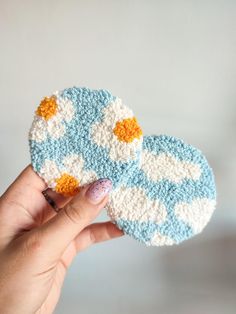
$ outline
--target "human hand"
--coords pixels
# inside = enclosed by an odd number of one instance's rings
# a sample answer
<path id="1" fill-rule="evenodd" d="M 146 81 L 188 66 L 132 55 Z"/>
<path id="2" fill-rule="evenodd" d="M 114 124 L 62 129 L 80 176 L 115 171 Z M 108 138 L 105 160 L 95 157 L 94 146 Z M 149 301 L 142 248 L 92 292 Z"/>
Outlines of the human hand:
<path id="1" fill-rule="evenodd" d="M 94 243 L 103 241 L 123 235 L 123 232 L 110 222 L 95 223 L 90 224 L 104 207 L 108 199 L 108 194 L 111 188 L 111 181 L 105 179 L 83 187 L 75 197 L 66 198 L 50 190 L 48 192 L 57 205 L 62 208 L 57 214 L 44 198 L 42 191 L 46 189 L 46 185 L 40 177 L 33 171 L 32 167 L 28 166 L 0 198 L 0 312 L 5 314 L 52 313 L 58 301 L 66 272 L 76 254 Z"/>

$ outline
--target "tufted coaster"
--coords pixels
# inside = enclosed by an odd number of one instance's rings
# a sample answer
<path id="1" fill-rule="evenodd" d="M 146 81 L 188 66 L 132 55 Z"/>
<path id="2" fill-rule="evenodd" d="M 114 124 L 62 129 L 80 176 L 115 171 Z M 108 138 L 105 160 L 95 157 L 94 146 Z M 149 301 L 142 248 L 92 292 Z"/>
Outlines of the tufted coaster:
<path id="1" fill-rule="evenodd" d="M 158 136 L 147 136 L 143 138 L 142 131 L 132 111 L 122 103 L 121 99 L 111 95 L 108 91 L 74 87 L 63 90 L 43 99 L 36 110 L 34 119 L 29 134 L 29 141 L 32 167 L 44 179 L 48 186 L 57 192 L 66 196 L 75 195 L 81 186 L 100 178 L 109 178 L 114 185 L 107 206 L 107 212 L 113 222 L 128 235 L 145 244 L 157 246 L 177 244 L 201 232 L 210 219 L 216 204 L 216 192 L 213 173 L 206 159 L 199 150 L 174 137 L 162 135 Z"/>
<path id="2" fill-rule="evenodd" d="M 143 139 L 142 132 L 135 117 L 130 109 L 122 103 L 121 99 L 113 96 L 106 90 L 93 90 L 86 88 L 82 88 L 72 87 L 59 92 L 55 92 L 52 96 L 44 98 L 36 110 L 34 119 L 29 134 L 29 140 L 31 156 L 31 162 L 34 170 L 44 179 L 48 186 L 57 192 L 67 196 L 76 194 L 80 186 L 91 182 L 99 178 L 111 178 L 114 188 L 131 173 L 133 168 L 136 168 L 138 162 Z"/>
<path id="3" fill-rule="evenodd" d="M 208 164 L 206 159 L 199 150 L 185 143 L 181 140 L 170 136 L 161 135 L 159 136 L 144 136 L 143 147 L 140 164 L 127 181 L 122 183 L 111 195 L 109 204 L 107 206 L 108 213 L 111 218 L 124 232 L 137 240 L 146 244 L 159 246 L 177 244 L 201 232 L 210 219 L 216 204 L 216 193 L 213 173 Z"/>

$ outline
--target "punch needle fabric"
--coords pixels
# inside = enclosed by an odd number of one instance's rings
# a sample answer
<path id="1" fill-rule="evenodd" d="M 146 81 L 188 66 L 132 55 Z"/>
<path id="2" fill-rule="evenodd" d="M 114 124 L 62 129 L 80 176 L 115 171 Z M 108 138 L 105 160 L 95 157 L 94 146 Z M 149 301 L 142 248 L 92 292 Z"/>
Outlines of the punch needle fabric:
<path id="1" fill-rule="evenodd" d="M 159 246 L 177 244 L 201 232 L 209 221 L 216 206 L 216 193 L 213 173 L 206 159 L 199 150 L 181 140 L 174 137 L 163 135 L 158 136 L 144 136 L 143 147 L 140 164 L 125 183 L 124 182 L 111 194 L 110 201 L 107 207 L 109 215 L 124 232 L 137 240 L 146 244 Z"/>
<path id="2" fill-rule="evenodd" d="M 107 206 L 107 212 L 113 222 L 128 235 L 147 245 L 157 246 L 178 244 L 201 232 L 209 221 L 216 206 L 216 190 L 213 172 L 202 152 L 180 139 L 171 136 L 163 135 L 143 136 L 142 130 L 131 109 L 124 105 L 120 98 L 114 96 L 106 90 L 93 90 L 86 88 L 73 87 L 54 93 L 50 96 L 43 98 L 35 112 L 34 119 L 29 134 L 29 141 L 32 165 L 34 170 L 42 177 L 50 188 L 66 196 L 75 195 L 81 186 L 100 178 L 109 178 L 114 185 Z"/>
<path id="3" fill-rule="evenodd" d="M 43 98 L 36 111 L 34 119 L 29 134 L 29 140 L 32 166 L 37 173 L 44 179 L 48 186 L 57 192 L 66 195 L 73 195 L 78 192 L 79 187 L 100 178 L 111 178 L 114 188 L 131 173 L 138 162 L 143 140 L 142 131 L 132 111 L 122 103 L 121 99 L 113 96 L 106 90 L 93 90 L 86 88 L 82 88 L 72 87 L 59 92 L 55 92 L 52 96 Z"/>

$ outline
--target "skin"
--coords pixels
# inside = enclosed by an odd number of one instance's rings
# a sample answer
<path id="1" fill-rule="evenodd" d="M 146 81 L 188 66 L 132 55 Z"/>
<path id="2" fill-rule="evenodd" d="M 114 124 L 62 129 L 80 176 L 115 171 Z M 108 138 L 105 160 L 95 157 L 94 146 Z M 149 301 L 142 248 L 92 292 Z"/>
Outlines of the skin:
<path id="1" fill-rule="evenodd" d="M 52 313 L 59 299 L 63 283 L 67 270 L 76 254 L 93 244 L 120 236 L 124 233 L 110 222 L 96 223 L 90 223 L 96 218 L 108 200 L 108 194 L 96 204 L 87 197 L 86 192 L 90 185 L 86 186 L 73 198 L 65 198 L 49 190 L 48 193 L 62 209 L 57 214 L 46 201 L 42 193 L 46 186 L 42 179 L 37 175 L 29 164 L 0 198 L 0 312 L 5 314 Z"/>

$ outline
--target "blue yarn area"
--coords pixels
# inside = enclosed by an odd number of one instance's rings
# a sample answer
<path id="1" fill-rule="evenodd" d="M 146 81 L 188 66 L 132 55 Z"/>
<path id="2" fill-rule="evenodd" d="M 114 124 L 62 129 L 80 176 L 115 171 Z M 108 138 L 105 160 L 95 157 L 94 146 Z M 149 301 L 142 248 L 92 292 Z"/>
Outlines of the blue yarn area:
<path id="1" fill-rule="evenodd" d="M 178 244 L 194 235 L 192 228 L 183 222 L 176 219 L 171 222 L 170 224 L 170 220 L 160 225 L 153 222 L 146 222 L 130 221 L 122 219 L 115 221 L 119 228 L 123 230 L 124 232 L 140 242 L 148 244 L 153 237 L 156 232 L 157 232 L 174 240 L 176 244 Z"/>
<path id="2" fill-rule="evenodd" d="M 97 174 L 98 178 L 108 178 L 113 181 L 113 186 L 116 187 L 120 180 L 127 179 L 129 174 L 136 165 L 137 160 L 134 160 L 127 162 L 114 161 L 110 159 L 108 149 L 103 147 L 99 146 L 91 140 L 90 133 L 91 127 L 95 122 L 99 122 L 103 119 L 102 109 L 107 106 L 110 102 L 115 100 L 115 97 L 105 90 L 93 90 L 86 88 L 73 87 L 63 90 L 59 95 L 72 101 L 76 111 L 73 119 L 68 123 L 64 121 L 63 122 L 66 127 L 66 134 L 62 138 L 56 139 L 49 137 L 44 141 L 40 143 L 32 140 L 29 140 L 32 166 L 37 173 L 38 173 L 46 159 L 54 160 L 58 166 L 61 165 L 64 157 L 70 154 L 81 154 L 85 162 L 84 170 L 94 170 Z M 137 159 L 139 158 L 139 153 L 137 153 Z"/>
<path id="3" fill-rule="evenodd" d="M 200 178 L 197 180 L 184 179 L 181 183 L 177 183 L 167 180 L 161 180 L 157 182 L 150 181 L 142 170 L 136 168 L 131 177 L 127 179 L 126 186 L 129 187 L 140 187 L 145 190 L 146 195 L 153 200 L 158 199 L 167 207 L 167 218 L 165 222 L 161 224 L 150 222 L 129 221 L 121 219 L 115 222 L 127 234 L 142 242 L 148 243 L 156 232 L 160 232 L 161 235 L 167 236 L 174 240 L 178 244 L 194 235 L 192 228 L 184 222 L 177 219 L 174 212 L 175 205 L 181 202 L 191 203 L 194 199 L 201 198 L 216 199 L 216 190 L 213 172 L 201 151 L 185 143 L 181 140 L 174 137 L 163 135 L 159 136 L 144 136 L 143 148 L 158 155 L 161 153 L 167 153 L 182 161 L 188 161 L 198 164 L 201 168 L 202 172 Z"/>
<path id="4" fill-rule="evenodd" d="M 86 88 L 82 88 L 73 87 L 64 90 L 60 92 L 60 96 L 71 101 L 75 109 L 75 114 L 70 122 L 62 121 L 66 129 L 65 135 L 58 139 L 54 139 L 48 135 L 46 140 L 39 143 L 33 140 L 29 140 L 32 166 L 38 174 L 46 159 L 55 161 L 59 169 L 65 157 L 72 154 L 82 155 L 84 162 L 84 170 L 91 170 L 95 172 L 98 178 L 109 178 L 112 182 L 114 188 L 118 187 L 121 183 L 128 188 L 139 187 L 143 189 L 147 197 L 151 200 L 159 200 L 164 204 L 167 210 L 167 219 L 162 223 L 132 221 L 121 219 L 117 216 L 116 224 L 127 234 L 139 241 L 149 244 L 156 232 L 173 239 L 175 243 L 179 243 L 193 236 L 194 234 L 193 229 L 186 223 L 177 218 L 174 211 L 175 206 L 179 203 L 183 202 L 190 203 L 197 199 L 206 198 L 210 200 L 216 200 L 216 190 L 213 172 L 201 151 L 187 144 L 183 141 L 174 137 L 164 135 L 144 137 L 143 146 L 143 150 L 147 150 L 156 154 L 166 153 L 171 155 L 181 161 L 188 161 L 199 165 L 201 169 L 201 175 L 198 180 L 184 179 L 179 183 L 175 183 L 167 179 L 163 179 L 156 182 L 150 180 L 143 171 L 139 168 L 138 163 L 141 152 L 137 152 L 137 158 L 128 162 L 114 161 L 109 156 L 109 149 L 98 145 L 92 140 L 90 135 L 92 124 L 103 121 L 103 109 L 116 99 L 115 97 L 105 90 L 93 90 Z"/>

